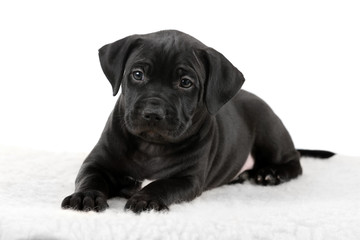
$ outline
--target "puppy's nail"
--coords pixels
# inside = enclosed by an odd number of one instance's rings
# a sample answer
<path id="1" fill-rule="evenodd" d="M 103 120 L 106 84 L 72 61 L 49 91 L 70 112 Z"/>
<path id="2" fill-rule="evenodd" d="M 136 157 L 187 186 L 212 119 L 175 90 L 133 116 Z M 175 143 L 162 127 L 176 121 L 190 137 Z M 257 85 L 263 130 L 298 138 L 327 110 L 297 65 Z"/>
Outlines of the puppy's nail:
<path id="1" fill-rule="evenodd" d="M 265 181 L 267 181 L 271 182 L 273 180 L 273 176 L 269 174 L 267 176 L 266 174 Z"/>
<path id="2" fill-rule="evenodd" d="M 256 179 L 257 179 L 258 182 L 261 182 L 263 178 L 262 177 L 261 175 L 258 175 Z"/>

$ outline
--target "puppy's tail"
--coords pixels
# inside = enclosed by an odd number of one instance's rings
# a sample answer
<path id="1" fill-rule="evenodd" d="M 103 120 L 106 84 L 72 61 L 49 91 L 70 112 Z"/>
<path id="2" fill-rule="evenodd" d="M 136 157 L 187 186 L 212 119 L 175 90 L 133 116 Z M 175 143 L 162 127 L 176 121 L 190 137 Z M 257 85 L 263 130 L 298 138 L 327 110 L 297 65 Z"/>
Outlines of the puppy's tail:
<path id="1" fill-rule="evenodd" d="M 298 149 L 296 150 L 300 153 L 301 157 L 311 157 L 325 159 L 325 158 L 329 158 L 335 155 L 335 153 L 329 151 L 319 150 L 312 150 Z"/>

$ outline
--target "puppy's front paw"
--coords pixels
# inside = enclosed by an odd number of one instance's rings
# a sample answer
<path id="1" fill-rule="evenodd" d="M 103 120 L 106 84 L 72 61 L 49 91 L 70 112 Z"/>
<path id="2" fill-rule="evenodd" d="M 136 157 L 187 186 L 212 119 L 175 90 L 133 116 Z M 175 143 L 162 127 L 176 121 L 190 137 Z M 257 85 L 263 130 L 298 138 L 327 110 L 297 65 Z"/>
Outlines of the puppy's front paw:
<path id="1" fill-rule="evenodd" d="M 169 209 L 164 203 L 162 200 L 156 197 L 142 193 L 138 193 L 134 195 L 127 201 L 127 202 L 125 206 L 125 210 L 130 210 L 136 213 L 140 213 L 144 211 L 157 210 L 155 211 L 169 210 Z"/>
<path id="2" fill-rule="evenodd" d="M 107 199 L 105 195 L 99 191 L 91 190 L 87 191 L 81 192 L 77 192 L 65 198 L 62 202 L 61 207 L 65 209 L 70 209 L 82 211 L 94 211 L 99 212 L 103 211 L 107 208 L 109 207 L 107 203 Z"/>

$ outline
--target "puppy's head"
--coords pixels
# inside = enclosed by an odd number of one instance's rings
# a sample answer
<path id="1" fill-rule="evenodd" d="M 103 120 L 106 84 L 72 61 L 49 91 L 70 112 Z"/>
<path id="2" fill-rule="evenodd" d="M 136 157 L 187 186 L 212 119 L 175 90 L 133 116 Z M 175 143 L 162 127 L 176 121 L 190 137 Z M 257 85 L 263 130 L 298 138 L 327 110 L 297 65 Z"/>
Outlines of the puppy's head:
<path id="1" fill-rule="evenodd" d="M 241 87 L 244 81 L 244 77 L 224 56 L 213 49 L 209 48 L 191 36 L 175 30 L 167 30 L 144 35 L 133 35 L 102 47 L 99 51 L 100 63 L 105 74 L 112 86 L 114 97 L 118 92 L 121 85 L 121 104 L 125 111 L 124 119 L 126 128 L 133 134 L 151 142 L 177 142 L 192 131 L 196 131 L 193 126 L 197 120 L 202 118 L 198 115 L 208 114 L 215 115 L 223 105 L 235 95 Z"/>

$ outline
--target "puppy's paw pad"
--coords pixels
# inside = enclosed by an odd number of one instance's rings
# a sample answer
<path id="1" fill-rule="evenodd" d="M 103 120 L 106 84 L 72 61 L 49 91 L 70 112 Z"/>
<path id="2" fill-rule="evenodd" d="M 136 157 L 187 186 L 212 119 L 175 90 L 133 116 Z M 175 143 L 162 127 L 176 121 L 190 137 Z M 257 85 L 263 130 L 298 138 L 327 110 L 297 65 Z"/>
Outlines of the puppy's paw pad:
<path id="1" fill-rule="evenodd" d="M 107 208 L 109 207 L 106 200 L 106 196 L 102 193 L 98 191 L 92 190 L 88 190 L 90 191 L 78 192 L 66 197 L 62 202 L 61 207 L 64 209 L 70 209 L 82 211 L 94 211 L 99 212 L 103 211 Z"/>
<path id="2" fill-rule="evenodd" d="M 169 210 L 167 206 L 164 204 L 162 200 L 155 198 L 157 197 L 152 197 L 148 195 L 142 194 L 136 194 L 128 200 L 125 206 L 125 210 L 130 210 L 136 213 L 140 213 L 144 211 L 148 211 L 153 210 L 158 211 Z"/>

